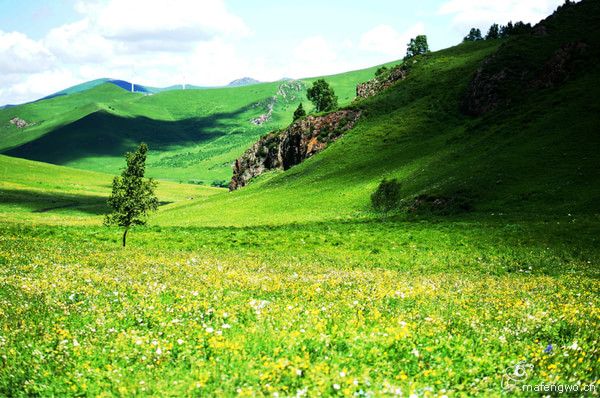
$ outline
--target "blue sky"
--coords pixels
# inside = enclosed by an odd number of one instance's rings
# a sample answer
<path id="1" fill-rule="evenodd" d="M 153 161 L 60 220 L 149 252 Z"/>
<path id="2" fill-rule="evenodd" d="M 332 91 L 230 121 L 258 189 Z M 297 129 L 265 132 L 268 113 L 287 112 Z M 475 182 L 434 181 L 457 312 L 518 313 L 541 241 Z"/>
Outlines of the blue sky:
<path id="1" fill-rule="evenodd" d="M 485 29 L 493 22 L 505 23 L 509 20 L 522 20 L 535 23 L 555 9 L 564 0 L 439 0 L 409 1 L 375 0 L 368 1 L 319 0 L 290 1 L 276 0 L 53 0 L 0 0 L 0 104 L 29 101 L 81 82 L 102 77 L 121 78 L 152 86 L 165 86 L 184 82 L 199 85 L 220 85 L 247 75 L 267 82 L 289 76 L 295 78 L 336 73 L 370 66 L 402 58 L 407 40 L 418 34 L 427 34 L 431 48 L 435 50 L 458 44 L 472 25 Z"/>

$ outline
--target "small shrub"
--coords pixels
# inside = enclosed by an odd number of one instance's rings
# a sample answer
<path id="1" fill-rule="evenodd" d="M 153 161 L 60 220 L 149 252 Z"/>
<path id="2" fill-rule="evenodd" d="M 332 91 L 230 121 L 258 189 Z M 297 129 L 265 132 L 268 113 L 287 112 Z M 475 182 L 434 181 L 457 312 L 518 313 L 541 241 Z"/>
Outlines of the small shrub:
<path id="1" fill-rule="evenodd" d="M 213 180 L 211 184 L 212 188 L 213 187 L 227 188 L 229 186 L 229 182 L 225 180 Z"/>
<path id="2" fill-rule="evenodd" d="M 388 72 L 389 71 L 387 67 L 386 66 L 382 66 L 378 68 L 375 73 L 375 76 L 378 77 Z"/>
<path id="3" fill-rule="evenodd" d="M 372 205 L 375 210 L 381 212 L 388 212 L 399 207 L 401 196 L 401 185 L 397 179 L 389 179 L 391 180 L 383 179 L 377 189 L 371 196 Z"/>

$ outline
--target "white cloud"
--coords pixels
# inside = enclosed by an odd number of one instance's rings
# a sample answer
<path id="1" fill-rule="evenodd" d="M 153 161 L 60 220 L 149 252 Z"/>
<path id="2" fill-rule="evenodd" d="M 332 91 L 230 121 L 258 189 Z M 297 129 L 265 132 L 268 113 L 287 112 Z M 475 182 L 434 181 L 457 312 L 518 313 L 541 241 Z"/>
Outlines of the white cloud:
<path id="1" fill-rule="evenodd" d="M 219 35 L 225 35 L 242 36 L 248 34 L 249 30 L 242 19 L 228 12 L 223 0 L 172 0 L 168 1 L 160 0 L 110 0 L 102 9 L 92 8 L 93 13 L 85 14 L 90 18 L 94 18 L 101 34 L 105 37 L 129 42 L 134 41 L 174 42 L 181 41 L 205 41 Z"/>
<path id="2" fill-rule="evenodd" d="M 521 20 L 525 22 L 536 23 L 543 19 L 565 1 L 563 0 L 456 0 L 449 0 L 443 4 L 439 9 L 440 15 L 453 15 L 453 24 L 456 29 L 462 31 L 474 26 L 484 28 L 494 23 L 504 24 L 510 21 L 517 21 Z"/>
<path id="3" fill-rule="evenodd" d="M 339 71 L 342 66 L 343 62 L 339 57 L 333 46 L 322 36 L 312 36 L 303 40 L 293 49 L 292 56 L 293 61 L 289 65 L 286 72 L 286 76 L 297 77 L 301 77 L 314 76 L 332 73 Z"/>
<path id="4" fill-rule="evenodd" d="M 407 43 L 413 38 L 420 34 L 425 34 L 425 25 L 419 22 L 401 33 L 397 31 L 392 27 L 388 25 L 380 25 L 375 27 L 362 35 L 359 42 L 359 48 L 365 51 L 380 53 L 389 56 L 400 58 L 405 55 Z"/>
<path id="5" fill-rule="evenodd" d="M 48 70 L 55 63 L 55 58 L 49 50 L 42 44 L 31 39 L 22 33 L 16 32 L 7 33 L 0 30 L 0 74 L 25 74 Z"/>
<path id="6" fill-rule="evenodd" d="M 248 73 L 243 67 L 252 67 L 253 63 L 241 62 L 232 43 L 252 33 L 242 19 L 228 11 L 223 0 L 172 0 L 168 2 L 160 0 L 87 0 L 77 2 L 75 6 L 83 19 L 51 29 L 42 40 L 36 41 L 19 32 L 7 33 L 0 31 L 0 104 L 22 102 L 36 99 L 76 83 L 101 77 L 111 77 L 125 79 L 135 79 L 138 83 L 152 85 L 169 85 L 181 82 L 183 73 L 189 77 L 188 83 L 205 84 L 225 83 L 237 76 Z"/>
<path id="7" fill-rule="evenodd" d="M 89 19 L 87 18 L 74 23 L 67 24 L 51 30 L 46 36 L 43 41 L 48 48 L 63 62 L 99 62 L 107 60 L 113 57 L 118 43 L 114 43 L 97 33 Z"/>
<path id="8" fill-rule="evenodd" d="M 4 88 L 0 93 L 0 101 L 2 104 L 9 103 L 16 104 L 40 98 L 52 93 L 82 82 L 73 76 L 73 72 L 63 69 L 53 69 L 37 73 L 19 76 L 18 79 L 13 79 L 7 80 L 4 76 L 0 77 L 0 83 Z"/>

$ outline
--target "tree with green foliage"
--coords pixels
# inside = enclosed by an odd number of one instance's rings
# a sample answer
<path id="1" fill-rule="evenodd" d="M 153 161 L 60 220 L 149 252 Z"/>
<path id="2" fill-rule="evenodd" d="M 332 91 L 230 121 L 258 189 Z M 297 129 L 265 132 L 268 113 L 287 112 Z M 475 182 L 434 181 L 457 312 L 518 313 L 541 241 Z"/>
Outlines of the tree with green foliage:
<path id="1" fill-rule="evenodd" d="M 389 179 L 391 180 L 383 179 L 377 189 L 371 196 L 371 201 L 373 208 L 377 211 L 386 213 L 398 207 L 401 199 L 401 185 L 397 179 Z"/>
<path id="2" fill-rule="evenodd" d="M 317 112 L 324 112 L 331 111 L 337 108 L 338 104 L 337 101 L 337 97 L 334 92 L 334 91 L 324 79 L 320 79 L 315 81 L 311 87 L 307 91 L 307 97 L 314 105 Z"/>
<path id="3" fill-rule="evenodd" d="M 494 40 L 499 38 L 500 36 L 500 28 L 498 24 L 495 23 L 491 25 L 489 29 L 485 39 L 488 40 Z"/>
<path id="4" fill-rule="evenodd" d="M 105 225 L 114 225 L 125 228 L 122 239 L 122 246 L 125 247 L 128 230 L 132 227 L 138 225 L 145 225 L 147 216 L 150 211 L 155 211 L 158 207 L 158 200 L 154 193 L 157 183 L 153 180 L 144 178 L 148 147 L 145 143 L 141 143 L 135 152 L 129 152 L 125 154 L 127 166 L 122 172 L 120 176 L 114 177 L 112 185 L 112 192 L 108 200 L 108 205 L 113 211 L 105 217 Z"/>
<path id="5" fill-rule="evenodd" d="M 482 34 L 480 29 L 476 28 L 471 28 L 471 29 L 468 35 L 464 37 L 464 42 L 473 41 L 479 41 L 483 40 Z"/>
<path id="6" fill-rule="evenodd" d="M 293 121 L 295 121 L 306 116 L 306 112 L 303 107 L 303 105 L 301 102 L 293 114 Z"/>
<path id="7" fill-rule="evenodd" d="M 499 38 L 505 38 L 516 35 L 520 35 L 529 33 L 532 31 L 532 27 L 530 23 L 525 24 L 524 22 L 520 21 L 513 24 L 511 20 L 507 25 L 500 27 L 499 34 Z"/>
<path id="8" fill-rule="evenodd" d="M 408 59 L 418 55 L 422 55 L 429 52 L 429 48 L 427 39 L 427 35 L 419 35 L 415 38 L 411 39 L 407 46 L 407 51 L 406 55 L 404 59 Z"/>

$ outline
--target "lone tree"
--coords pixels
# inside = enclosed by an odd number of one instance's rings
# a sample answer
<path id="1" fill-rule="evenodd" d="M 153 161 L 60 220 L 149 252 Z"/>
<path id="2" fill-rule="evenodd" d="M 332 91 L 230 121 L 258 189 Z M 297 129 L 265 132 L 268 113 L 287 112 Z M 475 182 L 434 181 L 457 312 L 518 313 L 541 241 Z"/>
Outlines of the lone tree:
<path id="1" fill-rule="evenodd" d="M 488 40 L 492 40 L 500 38 L 500 28 L 498 24 L 495 23 L 491 25 L 489 29 L 485 39 Z"/>
<path id="2" fill-rule="evenodd" d="M 405 60 L 413 57 L 419 55 L 425 54 L 429 52 L 429 48 L 427 39 L 427 35 L 419 35 L 415 38 L 411 39 L 407 46 L 407 52 L 405 58 Z"/>
<path id="3" fill-rule="evenodd" d="M 312 84 L 314 85 L 307 90 L 307 97 L 314 105 L 317 112 L 322 112 L 331 111 L 338 107 L 337 98 L 333 90 L 327 82 L 323 79 L 319 79 Z"/>
<path id="4" fill-rule="evenodd" d="M 300 103 L 293 115 L 293 121 L 295 121 L 305 116 L 306 116 L 306 112 L 303 107 L 302 103 Z"/>
<path id="5" fill-rule="evenodd" d="M 467 42 L 470 41 L 479 41 L 483 40 L 482 34 L 480 29 L 476 28 L 471 28 L 470 32 L 469 33 L 464 39 L 463 41 Z"/>
<path id="6" fill-rule="evenodd" d="M 112 192 L 108 200 L 108 204 L 113 211 L 105 217 L 105 225 L 115 225 L 124 228 L 122 243 L 124 248 L 126 245 L 126 239 L 129 228 L 138 225 L 145 225 L 147 216 L 150 211 L 155 211 L 158 207 L 158 200 L 154 192 L 157 184 L 153 179 L 144 179 L 145 169 L 145 163 L 148 151 L 148 147 L 145 143 L 141 143 L 135 152 L 129 152 L 125 154 L 127 166 L 122 172 L 120 176 L 114 177 L 112 185 Z"/>

